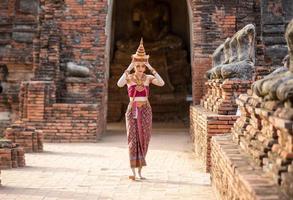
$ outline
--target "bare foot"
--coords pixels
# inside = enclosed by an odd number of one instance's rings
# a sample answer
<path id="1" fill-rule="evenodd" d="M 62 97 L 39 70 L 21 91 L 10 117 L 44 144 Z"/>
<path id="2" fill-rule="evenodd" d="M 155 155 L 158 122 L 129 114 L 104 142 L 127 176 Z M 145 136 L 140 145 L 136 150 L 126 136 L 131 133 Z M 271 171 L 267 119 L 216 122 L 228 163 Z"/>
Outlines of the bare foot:
<path id="1" fill-rule="evenodd" d="M 133 175 L 132 175 L 128 177 L 130 178 L 128 179 L 132 180 L 136 180 L 136 177 Z"/>
<path id="2" fill-rule="evenodd" d="M 140 176 L 140 177 L 141 180 L 145 180 L 147 178 Z"/>

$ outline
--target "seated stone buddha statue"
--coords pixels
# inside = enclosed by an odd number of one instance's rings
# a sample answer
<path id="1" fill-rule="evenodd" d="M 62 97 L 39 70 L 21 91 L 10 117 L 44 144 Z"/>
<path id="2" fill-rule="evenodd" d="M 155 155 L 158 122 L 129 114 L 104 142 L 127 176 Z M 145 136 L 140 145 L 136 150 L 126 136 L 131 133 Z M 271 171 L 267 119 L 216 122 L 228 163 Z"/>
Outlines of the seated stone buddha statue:
<path id="1" fill-rule="evenodd" d="M 156 41 L 160 39 L 161 39 L 168 34 L 169 30 L 169 22 L 170 16 L 169 9 L 167 5 L 162 3 L 157 3 L 156 4 L 154 0 L 149 0 L 136 4 L 134 7 L 132 17 L 133 22 L 136 27 L 136 35 L 138 32 L 139 36 L 142 36 L 145 40 L 152 41 Z"/>

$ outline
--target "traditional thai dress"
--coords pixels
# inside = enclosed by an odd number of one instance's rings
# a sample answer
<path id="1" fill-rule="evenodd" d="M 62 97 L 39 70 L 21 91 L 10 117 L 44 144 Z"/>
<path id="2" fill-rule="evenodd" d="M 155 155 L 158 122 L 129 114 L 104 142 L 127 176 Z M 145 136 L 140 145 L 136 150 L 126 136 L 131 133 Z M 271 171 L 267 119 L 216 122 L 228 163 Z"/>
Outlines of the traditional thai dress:
<path id="1" fill-rule="evenodd" d="M 134 63 L 131 63 L 127 69 L 120 78 L 117 83 L 117 87 L 122 87 L 127 84 L 128 90 L 128 94 L 131 100 L 129 104 L 125 115 L 126 119 L 126 123 L 128 143 L 129 147 L 130 164 L 131 168 L 139 168 L 147 165 L 145 160 L 151 135 L 152 119 L 152 111 L 151 107 L 147 98 L 149 95 L 149 86 L 143 84 L 145 83 L 137 80 L 132 82 L 136 84 L 128 84 L 129 78 L 129 73 L 134 66 Z M 132 55 L 133 62 L 137 62 L 144 63 L 151 71 L 153 75 L 146 75 L 145 78 L 148 77 L 149 83 L 159 86 L 163 86 L 165 84 L 163 80 L 160 76 L 148 63 L 149 55 L 146 55 L 145 50 L 143 45 L 143 41 L 141 38 L 140 44 L 135 54 Z M 143 101 L 136 102 L 135 99 Z"/>
<path id="2" fill-rule="evenodd" d="M 136 90 L 136 85 L 128 86 L 128 94 L 132 100 L 129 104 L 125 115 L 126 121 L 127 136 L 128 140 L 129 150 L 130 164 L 131 168 L 136 168 L 146 166 L 146 160 L 145 160 L 151 135 L 152 119 L 152 110 L 148 100 L 144 105 L 138 105 L 134 98 L 139 97 L 149 97 L 149 86 L 143 86 L 144 90 L 140 91 Z"/>

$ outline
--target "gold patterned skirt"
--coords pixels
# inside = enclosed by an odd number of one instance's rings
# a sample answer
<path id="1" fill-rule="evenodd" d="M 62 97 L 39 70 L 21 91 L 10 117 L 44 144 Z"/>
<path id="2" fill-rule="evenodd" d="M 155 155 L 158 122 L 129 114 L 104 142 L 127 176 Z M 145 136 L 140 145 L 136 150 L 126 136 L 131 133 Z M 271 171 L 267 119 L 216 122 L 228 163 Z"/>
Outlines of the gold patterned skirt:
<path id="1" fill-rule="evenodd" d="M 149 142 L 151 137 L 152 121 L 152 110 L 149 102 L 139 107 L 135 105 L 135 102 L 129 104 L 127 110 L 125 114 L 126 121 L 127 137 L 128 141 L 129 151 L 130 164 L 131 168 L 138 168 L 146 165 L 145 158 L 148 150 Z"/>

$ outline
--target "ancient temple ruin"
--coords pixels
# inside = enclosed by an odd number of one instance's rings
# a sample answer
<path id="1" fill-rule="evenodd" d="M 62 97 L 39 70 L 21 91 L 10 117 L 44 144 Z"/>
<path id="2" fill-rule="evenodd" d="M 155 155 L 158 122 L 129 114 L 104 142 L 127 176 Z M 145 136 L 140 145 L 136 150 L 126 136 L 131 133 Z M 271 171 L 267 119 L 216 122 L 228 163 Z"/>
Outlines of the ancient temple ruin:
<path id="1" fill-rule="evenodd" d="M 239 94 L 246 93 L 252 82 L 253 71 L 255 66 L 255 54 L 254 50 L 255 42 L 255 28 L 253 24 L 247 25 L 232 36 L 232 38 L 227 38 L 224 43 L 217 48 L 213 54 L 213 67 L 205 75 L 210 79 L 206 82 L 207 88 L 207 94 L 201 99 L 201 105 L 191 106 L 190 108 L 191 120 L 191 131 L 195 146 L 195 153 L 203 159 L 206 165 L 207 172 L 212 164 L 211 162 L 210 151 L 211 148 L 210 143 L 211 138 L 217 134 L 222 134 L 227 132 L 233 125 L 237 117 L 237 109 L 236 100 Z M 197 141 L 201 141 L 201 145 L 196 145 Z"/>
<path id="2" fill-rule="evenodd" d="M 201 159 L 207 172 L 211 173 L 212 184 L 219 199 L 292 199 L 293 168 L 292 163 L 292 75 L 293 61 L 292 28 L 293 8 L 292 0 L 248 0 L 244 1 L 232 0 L 228 1 L 184 0 L 131 0 L 127 1 L 111 0 L 1 0 L 0 5 L 0 169 L 25 166 L 25 152 L 42 152 L 47 142 L 98 142 L 106 133 L 107 122 L 120 122 L 124 120 L 124 113 L 128 100 L 126 90 L 117 89 L 116 82 L 121 74 L 131 62 L 131 56 L 135 51 L 139 40 L 143 37 L 146 51 L 151 56 L 150 63 L 162 76 L 166 83 L 164 88 L 151 88 L 151 103 L 153 107 L 154 122 L 175 122 L 182 121 L 190 125 L 190 133 L 196 156 Z"/>
<path id="3" fill-rule="evenodd" d="M 292 164 L 292 101 L 293 78 L 292 73 L 292 63 L 288 61 L 292 59 L 292 47 L 293 19 L 287 28 L 286 35 L 288 46 L 288 52 L 290 57 L 283 67 L 277 69 L 269 75 L 255 82 L 247 94 L 241 94 L 237 100 L 237 104 L 241 110 L 241 114 L 231 130 L 231 133 L 212 138 L 211 153 L 211 160 L 212 164 L 211 173 L 213 183 L 219 195 L 229 199 L 233 199 L 238 197 L 240 191 L 243 195 L 242 199 L 250 199 L 261 198 L 265 196 L 273 196 L 277 199 L 285 199 L 293 196 L 292 189 L 292 179 L 293 175 Z M 267 185 L 264 191 L 264 185 Z M 249 183 L 245 185 L 245 181 Z M 247 192 L 252 190 L 254 192 Z"/>

